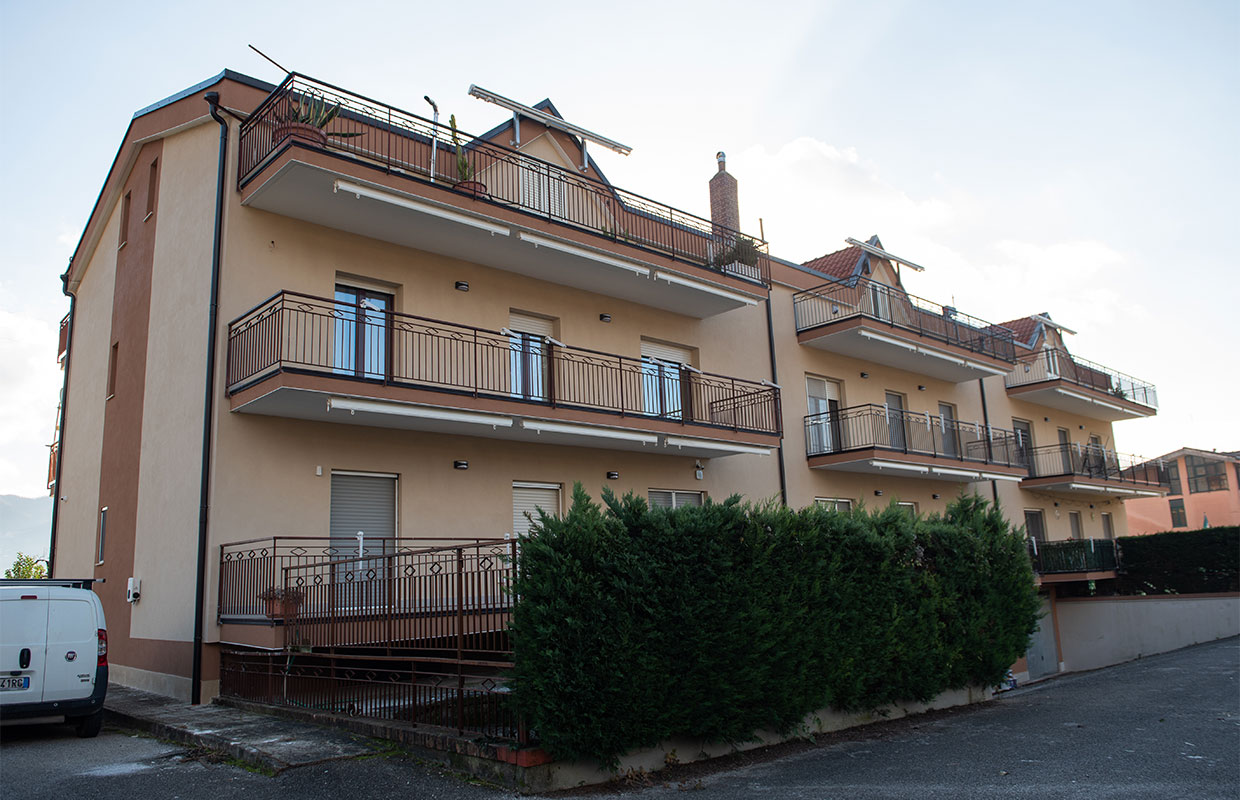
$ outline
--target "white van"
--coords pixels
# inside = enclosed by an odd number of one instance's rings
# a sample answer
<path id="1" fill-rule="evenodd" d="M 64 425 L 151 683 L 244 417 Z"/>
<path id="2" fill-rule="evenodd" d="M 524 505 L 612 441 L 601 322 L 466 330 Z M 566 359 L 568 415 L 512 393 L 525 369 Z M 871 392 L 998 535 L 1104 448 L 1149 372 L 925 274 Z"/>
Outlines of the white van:
<path id="1" fill-rule="evenodd" d="M 100 731 L 108 677 L 106 624 L 100 599 L 89 587 L 92 580 L 0 580 L 0 723 L 50 721 L 74 722 L 79 736 L 92 738 Z"/>

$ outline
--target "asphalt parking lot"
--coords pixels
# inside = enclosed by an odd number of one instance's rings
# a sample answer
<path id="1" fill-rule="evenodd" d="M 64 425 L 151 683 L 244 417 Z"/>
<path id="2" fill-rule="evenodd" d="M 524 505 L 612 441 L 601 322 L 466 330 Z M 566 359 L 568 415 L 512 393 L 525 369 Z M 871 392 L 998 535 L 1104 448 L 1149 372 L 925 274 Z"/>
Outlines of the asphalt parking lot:
<path id="1" fill-rule="evenodd" d="M 1240 797 L 1240 639 L 1232 638 L 1085 674 L 1071 675 L 1011 692 L 995 703 L 894 722 L 704 765 L 690 765 L 644 780 L 592 790 L 600 796 L 681 797 L 686 789 L 703 798 L 1023 798 L 1228 798 Z M 512 793 L 472 783 L 467 778 L 379 747 L 372 756 L 290 769 L 274 777 L 253 772 L 207 754 L 110 728 L 95 740 L 78 740 L 70 727 L 5 728 L 0 751 L 0 774 L 7 796 L 30 798 L 99 797 L 221 798 L 241 795 L 256 798 L 443 798 L 501 797 Z"/>

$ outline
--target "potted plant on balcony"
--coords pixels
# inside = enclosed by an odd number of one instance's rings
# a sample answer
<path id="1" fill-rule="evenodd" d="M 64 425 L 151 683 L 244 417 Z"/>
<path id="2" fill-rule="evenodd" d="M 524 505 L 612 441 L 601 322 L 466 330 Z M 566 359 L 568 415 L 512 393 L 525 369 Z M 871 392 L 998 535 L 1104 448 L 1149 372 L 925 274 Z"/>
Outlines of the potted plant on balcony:
<path id="1" fill-rule="evenodd" d="M 281 620 L 296 617 L 304 599 L 304 593 L 298 589 L 285 589 L 281 587 L 270 587 L 259 594 L 258 598 L 266 603 L 266 615 L 273 620 Z"/>
<path id="2" fill-rule="evenodd" d="M 712 265 L 724 272 L 753 278 L 757 278 L 760 249 L 755 241 L 743 235 L 736 234 L 735 238 L 725 250 L 710 261 Z"/>
<path id="3" fill-rule="evenodd" d="M 275 113 L 275 125 L 273 142 L 278 142 L 287 137 L 293 136 L 305 139 L 321 146 L 326 146 L 329 137 L 341 139 L 363 136 L 365 132 L 327 132 L 326 127 L 337 118 L 341 110 L 341 103 L 330 103 L 327 98 L 314 92 L 305 92 L 297 96 L 290 95 Z"/>
<path id="4" fill-rule="evenodd" d="M 456 153 L 456 165 L 459 179 L 456 188 L 475 197 L 484 196 L 487 192 L 487 186 L 481 182 L 473 180 L 474 170 L 464 150 L 459 137 L 454 113 L 449 120 L 453 145 Z"/>

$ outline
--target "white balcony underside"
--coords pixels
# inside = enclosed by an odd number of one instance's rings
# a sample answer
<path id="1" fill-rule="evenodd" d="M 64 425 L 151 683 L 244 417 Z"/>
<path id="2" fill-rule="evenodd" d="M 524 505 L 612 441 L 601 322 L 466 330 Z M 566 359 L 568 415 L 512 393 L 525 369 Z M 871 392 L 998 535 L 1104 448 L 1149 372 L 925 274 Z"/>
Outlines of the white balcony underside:
<path id="1" fill-rule="evenodd" d="M 808 346 L 887 366 L 941 380 L 959 383 L 995 375 L 1006 374 L 1007 370 L 999 369 L 989 364 L 952 353 L 923 342 L 906 341 L 902 338 L 905 334 L 898 331 L 876 333 L 866 328 L 855 327 L 832 332 L 828 331 L 803 343 Z M 907 334 L 911 338 L 916 338 L 916 334 Z"/>
<path id="2" fill-rule="evenodd" d="M 1153 412 L 1144 413 L 1124 406 L 1117 402 L 1094 396 L 1092 390 L 1067 386 L 1050 386 L 1022 391 L 1020 386 L 1012 386 L 1010 396 L 1020 400 L 1094 419 L 1112 422 L 1151 416 Z"/>
<path id="3" fill-rule="evenodd" d="M 1165 490 L 1148 489 L 1132 485 L 1107 485 L 1083 482 L 1082 480 L 1065 477 L 1062 481 L 1058 481 L 1051 483 L 1039 483 L 1028 488 L 1036 490 L 1068 494 L 1082 494 L 1108 496 L 1122 498 L 1153 497 L 1160 497 L 1165 495 Z"/>
<path id="4" fill-rule="evenodd" d="M 476 200 L 478 214 L 412 194 L 399 192 L 293 160 L 266 179 L 246 201 L 246 205 L 331 228 L 525 275 L 530 277 L 701 319 L 757 303 L 761 295 L 756 285 L 753 295 L 712 285 L 708 279 L 674 272 L 567 239 L 561 239 L 545 229 L 525 228 L 484 215 L 489 204 Z M 349 191 L 348 186 L 364 188 L 365 192 Z"/>
<path id="5" fill-rule="evenodd" d="M 886 475 L 892 477 L 916 478 L 940 481 L 968 483 L 993 480 L 1010 481 L 1020 481 L 1019 477 L 996 473 L 984 467 L 976 467 L 966 464 L 944 466 L 913 463 L 897 462 L 898 454 L 892 459 L 864 457 L 854 461 L 840 462 L 813 467 L 817 469 Z"/>
<path id="6" fill-rule="evenodd" d="M 686 433 L 666 434 L 615 426 L 595 425 L 528 415 L 396 402 L 334 393 L 279 387 L 236 408 L 236 412 L 323 422 L 535 443 L 709 458 L 746 454 L 769 455 L 772 448 L 694 435 L 692 426 L 686 426 Z"/>

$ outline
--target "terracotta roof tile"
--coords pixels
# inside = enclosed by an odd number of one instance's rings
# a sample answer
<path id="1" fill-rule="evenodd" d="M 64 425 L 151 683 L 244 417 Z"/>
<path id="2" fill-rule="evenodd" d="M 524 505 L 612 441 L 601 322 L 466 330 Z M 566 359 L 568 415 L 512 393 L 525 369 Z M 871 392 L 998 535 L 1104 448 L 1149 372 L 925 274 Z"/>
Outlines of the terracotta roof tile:
<path id="1" fill-rule="evenodd" d="M 863 252 L 859 247 L 851 246 L 844 249 L 824 255 L 803 263 L 805 267 L 819 271 L 836 278 L 848 278 L 853 276 L 858 262 Z"/>
<path id="2" fill-rule="evenodd" d="M 1035 337 L 1040 323 L 1031 316 L 1021 318 L 1001 323 L 998 327 L 1005 327 L 1013 331 L 1014 335 L 1015 341 L 1029 347 L 1033 346 Z"/>

